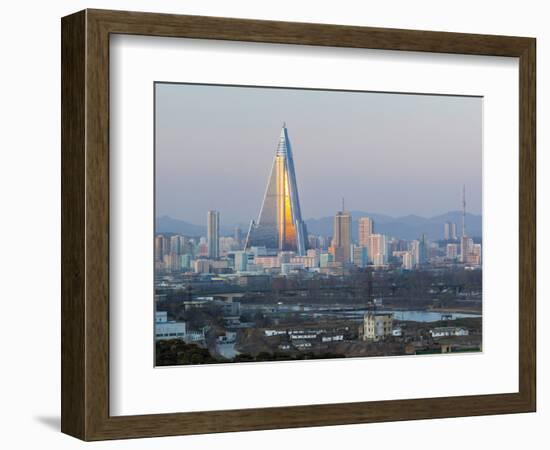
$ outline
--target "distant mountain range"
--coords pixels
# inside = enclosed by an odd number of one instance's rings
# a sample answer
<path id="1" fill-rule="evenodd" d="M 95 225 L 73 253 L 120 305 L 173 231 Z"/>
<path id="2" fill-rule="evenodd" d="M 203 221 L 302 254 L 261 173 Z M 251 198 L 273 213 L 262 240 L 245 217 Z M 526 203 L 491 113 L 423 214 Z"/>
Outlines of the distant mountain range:
<path id="1" fill-rule="evenodd" d="M 424 233 L 428 239 L 436 240 L 444 238 L 444 226 L 445 222 L 452 222 L 456 223 L 457 229 L 457 234 L 461 234 L 462 215 L 462 211 L 453 211 L 430 218 L 426 218 L 414 215 L 410 215 L 397 218 L 385 215 L 360 211 L 351 211 L 352 219 L 352 236 L 357 240 L 357 219 L 361 217 L 370 217 L 374 222 L 374 229 L 375 233 L 380 233 L 394 237 L 408 240 L 417 239 Z M 307 227 L 309 233 L 328 236 L 332 234 L 333 224 L 333 217 L 324 217 L 319 219 L 311 219 L 306 221 Z M 473 237 L 481 237 L 482 231 L 482 216 L 470 214 L 466 213 L 466 224 L 467 234 Z"/>
<path id="2" fill-rule="evenodd" d="M 357 240 L 357 219 L 361 217 L 370 217 L 374 222 L 374 233 L 382 233 L 394 237 L 408 240 L 417 239 L 424 233 L 428 239 L 434 240 L 443 239 L 444 235 L 444 223 L 449 221 L 456 223 L 458 235 L 461 231 L 462 211 L 453 211 L 430 218 L 426 218 L 414 215 L 410 215 L 397 218 L 385 215 L 360 211 L 351 211 L 352 219 L 352 237 Z M 206 236 L 206 226 L 197 225 L 167 216 L 163 216 L 156 219 L 156 233 L 173 233 L 191 236 Z M 333 232 L 333 216 L 328 216 L 323 218 L 306 220 L 308 232 L 316 235 L 331 236 Z M 466 213 L 466 227 L 468 235 L 474 237 L 482 237 L 482 216 Z M 220 225 L 220 234 L 225 235 L 233 235 L 236 226 L 240 226 L 244 235 L 247 231 L 248 225 L 239 224 L 228 226 Z"/>

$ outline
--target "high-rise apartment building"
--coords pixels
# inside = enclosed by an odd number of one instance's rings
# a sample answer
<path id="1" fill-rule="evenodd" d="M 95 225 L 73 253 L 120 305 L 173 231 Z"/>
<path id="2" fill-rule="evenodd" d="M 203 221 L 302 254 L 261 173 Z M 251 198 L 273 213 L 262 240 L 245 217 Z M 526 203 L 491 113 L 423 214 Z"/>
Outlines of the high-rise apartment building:
<path id="1" fill-rule="evenodd" d="M 420 264 L 420 241 L 418 240 L 411 240 L 409 244 L 409 249 L 411 252 L 414 266 Z"/>
<path id="2" fill-rule="evenodd" d="M 456 223 L 452 222 L 448 221 L 450 222 L 445 222 L 444 227 L 444 239 L 447 240 L 457 240 Z"/>
<path id="3" fill-rule="evenodd" d="M 238 249 L 242 249 L 243 240 L 243 236 L 241 228 L 237 226 L 234 231 L 234 237 L 235 245 Z"/>
<path id="4" fill-rule="evenodd" d="M 163 261 L 164 253 L 164 236 L 159 234 L 155 236 L 155 260 L 158 261 Z"/>
<path id="5" fill-rule="evenodd" d="M 212 210 L 207 212 L 207 234 L 208 256 L 210 258 L 219 258 L 219 212 Z"/>
<path id="6" fill-rule="evenodd" d="M 248 254 L 244 251 L 237 251 L 234 255 L 234 263 L 235 271 L 240 272 L 244 272 L 247 270 L 248 260 Z"/>
<path id="7" fill-rule="evenodd" d="M 386 235 L 380 234 L 373 234 L 369 236 L 367 248 L 368 246 L 368 253 L 369 261 L 376 265 L 383 265 L 387 263 L 388 259 L 388 244 Z"/>
<path id="8" fill-rule="evenodd" d="M 414 265 L 413 255 L 411 251 L 405 251 L 404 253 L 403 251 L 402 261 L 402 265 L 403 269 L 409 270 L 413 270 L 415 263 Z"/>
<path id="9" fill-rule="evenodd" d="M 467 235 L 463 235 L 461 239 L 461 248 L 460 261 L 467 264 L 469 256 L 472 250 L 473 244 L 473 239 L 468 237 Z"/>
<path id="10" fill-rule="evenodd" d="M 354 244 L 352 254 L 352 263 L 358 267 L 363 268 L 367 266 L 368 264 L 368 247 L 366 246 L 355 246 Z"/>
<path id="11" fill-rule="evenodd" d="M 182 253 L 181 236 L 177 235 L 174 235 L 170 237 L 170 253 L 175 253 L 173 254 L 179 255 Z"/>
<path id="12" fill-rule="evenodd" d="M 458 244 L 451 244 L 451 243 L 446 245 L 446 258 L 454 260 L 458 258 Z"/>
<path id="13" fill-rule="evenodd" d="M 364 247 L 368 247 L 369 243 L 369 238 L 374 232 L 374 223 L 372 219 L 368 217 L 362 217 L 358 219 L 358 241 L 360 246 Z"/>
<path id="14" fill-rule="evenodd" d="M 428 242 L 424 233 L 422 236 L 420 240 L 419 249 L 419 262 L 420 264 L 424 264 L 428 262 L 429 258 L 428 251 Z"/>
<path id="15" fill-rule="evenodd" d="M 351 215 L 343 209 L 342 211 L 338 211 L 334 218 L 334 228 L 331 248 L 335 261 L 345 263 L 350 262 L 351 238 Z"/>

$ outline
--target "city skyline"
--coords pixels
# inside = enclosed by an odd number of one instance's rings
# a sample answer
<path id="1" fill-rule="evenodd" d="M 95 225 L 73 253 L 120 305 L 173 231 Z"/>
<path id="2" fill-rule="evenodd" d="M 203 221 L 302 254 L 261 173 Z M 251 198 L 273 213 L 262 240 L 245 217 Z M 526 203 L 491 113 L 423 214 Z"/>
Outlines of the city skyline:
<path id="1" fill-rule="evenodd" d="M 343 195 L 352 210 L 366 210 L 397 217 L 412 214 L 427 218 L 460 208 L 461 185 L 468 184 L 468 212 L 481 214 L 481 98 L 301 90 L 215 86 L 157 84 L 156 176 L 157 180 L 156 217 L 166 216 L 202 224 L 205 208 L 219 210 L 226 224 L 242 224 L 256 218 L 274 149 L 274 136 L 290 115 L 295 164 L 300 174 L 298 185 L 304 220 L 332 215 Z M 405 164 L 398 164 L 412 150 L 416 156 Z M 220 193 L 232 192 L 232 202 L 226 202 Z M 325 106 L 321 114 L 313 109 L 306 115 L 304 109 Z M 404 131 L 396 134 L 390 130 L 400 126 Z M 283 113 L 281 103 L 288 104 L 289 110 Z M 307 120 L 296 114 L 296 105 Z M 353 154 L 353 165 L 345 161 Z M 325 201 L 315 201 L 320 195 Z M 391 127 L 381 125 L 390 121 Z M 313 116 L 320 120 L 313 124 Z"/>
<path id="2" fill-rule="evenodd" d="M 467 215 L 467 211 L 481 211 L 481 99 L 368 93 L 162 84 L 156 86 L 155 146 L 156 176 L 156 215 L 169 214 L 185 221 L 156 219 L 154 243 L 155 365 L 160 366 L 426 354 L 482 351 L 482 217 Z M 399 224 L 367 211 L 431 214 L 449 212 L 431 220 L 408 215 Z M 303 220 L 308 217 L 322 217 L 318 220 Z"/>

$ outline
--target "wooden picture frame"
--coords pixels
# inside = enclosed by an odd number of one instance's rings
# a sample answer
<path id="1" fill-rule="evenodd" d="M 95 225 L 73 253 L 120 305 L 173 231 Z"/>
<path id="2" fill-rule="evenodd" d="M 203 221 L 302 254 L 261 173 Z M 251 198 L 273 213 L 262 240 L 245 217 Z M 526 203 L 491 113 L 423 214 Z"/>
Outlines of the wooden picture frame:
<path id="1" fill-rule="evenodd" d="M 344 26 L 99 10 L 86 10 L 62 18 L 62 341 L 62 432 L 86 440 L 97 440 L 346 424 L 526 412 L 536 411 L 536 260 L 535 55 L 536 41 L 532 38 Z M 266 408 L 131 416 L 109 416 L 109 36 L 116 33 L 155 36 L 193 38 L 425 52 L 519 57 L 519 117 L 520 197 L 519 326 L 519 391 L 515 393 Z"/>

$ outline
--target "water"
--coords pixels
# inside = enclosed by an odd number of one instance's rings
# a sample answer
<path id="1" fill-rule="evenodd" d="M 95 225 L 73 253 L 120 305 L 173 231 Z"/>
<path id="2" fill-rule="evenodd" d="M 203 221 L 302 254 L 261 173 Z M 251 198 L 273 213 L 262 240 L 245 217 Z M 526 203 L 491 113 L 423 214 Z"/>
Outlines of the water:
<path id="1" fill-rule="evenodd" d="M 463 318 L 472 318 L 481 317 L 481 314 L 471 313 L 450 313 L 430 311 L 420 310 L 376 310 L 377 313 L 392 313 L 394 319 L 404 321 L 427 322 L 434 322 L 442 320 L 442 315 L 448 315 L 452 316 L 451 320 Z M 347 313 L 346 315 L 353 316 L 362 316 L 367 312 L 365 309 L 361 311 L 355 311 Z"/>

